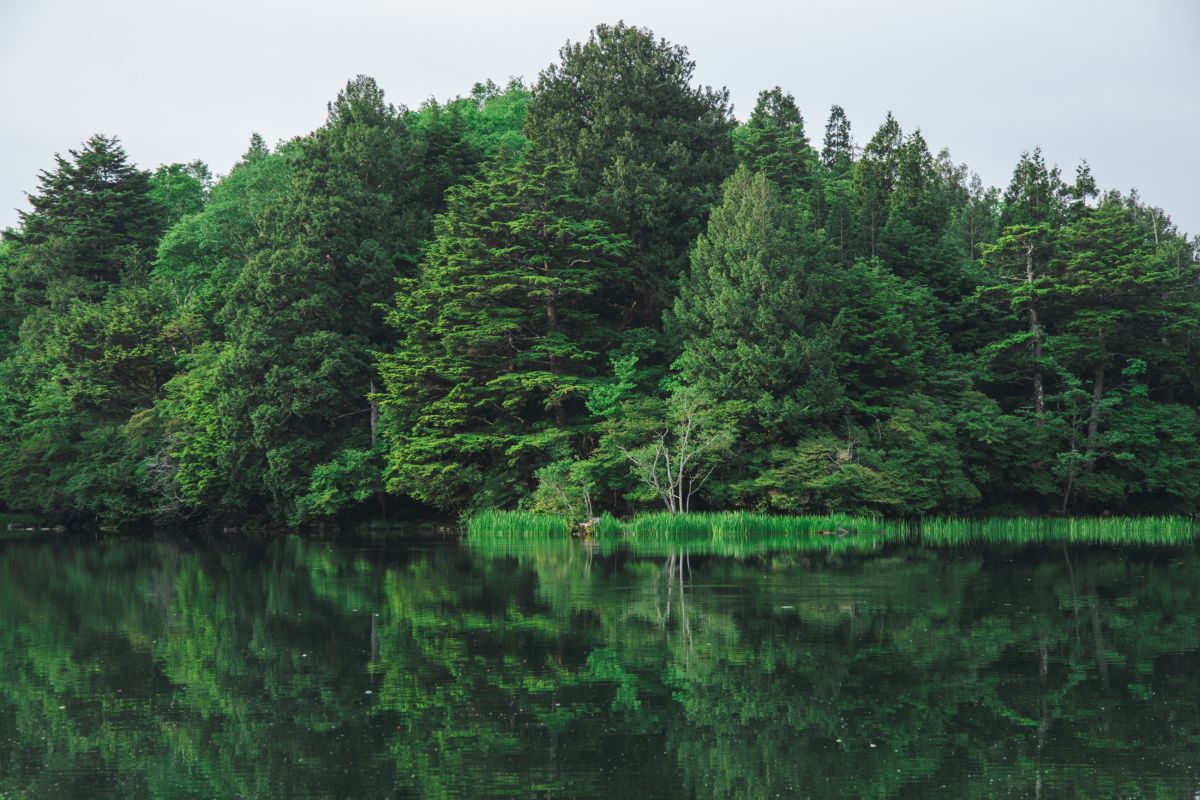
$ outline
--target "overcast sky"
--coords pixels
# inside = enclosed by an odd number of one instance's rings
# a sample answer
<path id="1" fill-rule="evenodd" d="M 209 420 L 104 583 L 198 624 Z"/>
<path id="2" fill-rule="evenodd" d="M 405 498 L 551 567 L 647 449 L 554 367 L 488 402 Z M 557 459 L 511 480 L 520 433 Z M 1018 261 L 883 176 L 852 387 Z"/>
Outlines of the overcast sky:
<path id="1" fill-rule="evenodd" d="M 920 126 L 934 151 L 946 145 L 989 183 L 1004 186 L 1021 151 L 1038 146 L 1071 177 L 1079 158 L 1087 158 L 1101 187 L 1138 190 L 1146 201 L 1165 208 L 1182 230 L 1200 234 L 1200 3 L 1195 0 L 922 0 L 842 0 L 823 2 L 748 0 L 707 4 L 661 0 L 540 0 L 536 2 L 235 0 L 0 0 L 0 227 L 14 223 L 39 170 L 95 132 L 116 134 L 141 166 L 201 158 L 217 173 L 227 172 L 256 130 L 272 142 L 309 131 L 323 122 L 326 102 L 356 73 L 374 75 L 392 102 L 414 105 L 431 96 L 443 99 L 465 93 L 475 81 L 522 76 L 532 82 L 565 41 L 583 39 L 595 23 L 623 19 L 690 48 L 700 82 L 730 88 L 738 117 L 745 119 L 759 90 L 777 85 L 794 94 L 818 143 L 830 104 L 844 105 L 862 145 L 891 109 L 907 132 Z"/>

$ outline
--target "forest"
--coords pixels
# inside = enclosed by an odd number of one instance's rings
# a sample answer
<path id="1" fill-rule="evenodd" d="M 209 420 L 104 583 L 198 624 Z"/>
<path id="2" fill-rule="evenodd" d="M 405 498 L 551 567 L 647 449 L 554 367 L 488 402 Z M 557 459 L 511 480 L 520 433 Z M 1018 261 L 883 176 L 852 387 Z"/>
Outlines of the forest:
<path id="1" fill-rule="evenodd" d="M 43 170 L 18 223 L 0 241 L 0 507 L 49 519 L 106 524 L 248 519 L 291 527 L 364 517 L 456 516 L 492 509 L 519 509 L 585 519 L 607 512 L 718 510 L 787 514 L 933 515 L 1193 514 L 1200 506 L 1200 245 L 1136 192 L 1101 189 L 1085 161 L 1065 174 L 1036 148 L 1016 155 L 1010 184 L 996 189 L 891 114 L 867 137 L 834 105 L 821 130 L 782 87 L 762 91 L 746 119 L 735 118 L 727 90 L 696 85 L 688 51 L 640 27 L 601 24 L 530 82 L 479 83 L 465 96 L 412 109 L 389 104 L 374 79 L 358 75 L 333 99 L 320 129 L 272 146 L 256 135 L 229 174 L 217 178 L 201 161 L 139 169 L 112 135 L 96 135 Z"/>

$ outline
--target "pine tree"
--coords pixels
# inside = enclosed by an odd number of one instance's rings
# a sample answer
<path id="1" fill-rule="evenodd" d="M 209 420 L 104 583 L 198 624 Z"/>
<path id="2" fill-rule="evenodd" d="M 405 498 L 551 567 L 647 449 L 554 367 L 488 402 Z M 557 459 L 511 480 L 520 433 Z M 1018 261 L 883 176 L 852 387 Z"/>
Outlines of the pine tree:
<path id="1" fill-rule="evenodd" d="M 1060 170 L 1056 167 L 1047 167 L 1040 149 L 1036 148 L 1032 153 L 1023 153 L 1004 194 L 1001 216 L 1001 227 L 1019 225 L 1048 225 L 1053 228 L 1061 224 L 1066 211 L 1065 201 L 1068 196 L 1068 189 L 1062 182 Z"/>
<path id="2" fill-rule="evenodd" d="M 422 158 L 429 152 L 398 110 L 388 105 L 374 80 L 361 76 L 350 83 L 329 106 L 327 124 L 291 149 L 291 185 L 267 222 L 267 231 L 225 292 L 219 318 L 227 341 L 208 373 L 219 389 L 215 413 L 233 457 L 226 459 L 224 498 L 242 507 L 264 504 L 272 518 L 301 520 L 300 502 L 310 490 L 316 469 L 326 462 L 342 463 L 372 449 L 374 371 L 371 354 L 392 339 L 377 306 L 392 295 L 395 278 L 412 272 L 431 215 L 429 181 L 442 184 L 451 178 Z"/>
<path id="3" fill-rule="evenodd" d="M 948 229 L 957 186 L 952 175 L 944 177 L 919 130 L 906 138 L 898 153 L 894 188 L 890 196 L 886 222 L 879 236 L 877 251 L 881 259 L 897 274 L 929 288 L 938 301 L 936 311 L 946 329 L 958 333 L 965 325 L 960 306 L 962 299 L 972 293 L 974 277 L 968 267 L 968 257 Z"/>
<path id="4" fill-rule="evenodd" d="M 149 262 L 163 219 L 163 208 L 154 200 L 148 175 L 130 164 L 116 139 L 96 135 L 68 159 L 56 156 L 56 170 L 41 172 L 41 192 L 30 197 L 33 211 L 22 212 L 20 229 L 6 233 L 6 290 L 21 318 L 19 332 L 0 371 L 0 415 L 4 420 L 3 438 L 9 457 L 0 462 L 0 490 L 7 505 L 57 517 L 76 516 L 115 518 L 145 515 L 151 508 L 139 472 L 142 460 L 157 444 L 153 423 L 145 420 L 169 366 L 159 327 L 160 302 L 145 285 Z"/>
<path id="5" fill-rule="evenodd" d="M 528 137 L 555 159 L 571 165 L 577 177 L 576 193 L 588 203 L 588 215 L 604 220 L 633 243 L 628 257 L 638 288 L 628 301 L 631 315 L 643 324 L 657 328 L 662 310 L 670 302 L 676 280 L 686 267 L 687 249 L 703 227 L 709 207 L 717 200 L 720 183 L 734 168 L 731 135 L 734 125 L 726 91 L 691 86 L 695 67 L 685 48 L 655 38 L 651 31 L 620 24 L 596 26 L 587 41 L 566 45 L 560 52 L 561 62 L 545 69 L 531 91 L 526 130 Z"/>
<path id="6" fill-rule="evenodd" d="M 840 178 L 848 176 L 855 157 L 854 146 L 850 122 L 841 106 L 833 105 L 826 126 L 820 161 L 831 177 Z"/>
<path id="7" fill-rule="evenodd" d="M 381 357 L 383 424 L 388 447 L 389 488 L 443 509 L 510 505 L 531 489 L 537 469 L 579 450 L 589 415 L 584 401 L 605 365 L 601 350 L 612 342 L 625 315 L 621 303 L 630 283 L 620 264 L 628 243 L 600 221 L 586 218 L 584 204 L 570 194 L 573 173 L 534 150 L 512 165 L 500 157 L 477 179 L 450 190 L 448 211 L 439 218 L 419 275 L 403 283 L 387 319 L 403 336 L 393 352 Z"/>
<path id="8" fill-rule="evenodd" d="M 39 191 L 28 198 L 33 210 L 20 212 L 20 228 L 4 235 L 18 244 L 20 252 L 10 275 L 20 301 L 30 305 L 50 305 L 62 310 L 75 298 L 94 300 L 101 298 L 106 288 L 117 282 L 125 270 L 146 267 L 164 225 L 163 213 L 152 197 L 149 175 L 130 164 L 118 139 L 95 134 L 78 151 L 70 150 L 70 159 L 55 155 L 55 170 L 40 172 Z"/>
<path id="9" fill-rule="evenodd" d="M 823 241 L 812 229 L 811 215 L 783 201 L 778 187 L 762 173 L 753 174 L 744 166 L 725 183 L 723 197 L 691 254 L 691 268 L 668 320 L 668 328 L 684 344 L 676 365 L 681 381 L 726 407 L 753 429 L 750 433 L 795 436 L 804 423 L 836 409 L 841 390 L 831 374 L 828 349 L 832 336 L 829 327 L 835 310 L 828 302 L 835 277 L 827 270 Z"/>
<path id="10" fill-rule="evenodd" d="M 736 130 L 734 137 L 735 150 L 740 162 L 754 171 L 763 173 L 787 194 L 812 188 L 816 158 L 805 133 L 803 118 L 791 95 L 776 87 L 760 93 L 754 110 L 747 122 Z"/>
<path id="11" fill-rule="evenodd" d="M 864 148 L 861 156 L 854 164 L 853 183 L 858 205 L 861 255 L 875 258 L 881 234 L 887 222 L 892 192 L 896 184 L 904 140 L 900 125 L 889 112 L 884 122 Z"/>
<path id="12" fill-rule="evenodd" d="M 841 261 L 848 262 L 851 258 L 851 248 L 855 212 L 853 187 L 851 178 L 854 159 L 854 147 L 850 123 L 841 106 L 834 105 L 827 123 L 821 156 L 822 172 L 822 191 L 814 205 L 819 225 L 824 229 L 831 244 L 835 247 Z"/>

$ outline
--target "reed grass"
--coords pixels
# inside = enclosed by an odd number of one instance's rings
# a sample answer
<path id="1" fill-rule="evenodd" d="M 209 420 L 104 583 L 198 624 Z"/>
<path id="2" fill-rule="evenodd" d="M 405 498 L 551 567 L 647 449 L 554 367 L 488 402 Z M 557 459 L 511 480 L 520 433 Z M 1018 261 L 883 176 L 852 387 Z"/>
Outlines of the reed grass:
<path id="1" fill-rule="evenodd" d="M 906 528 L 905 524 L 871 517 L 846 515 L 812 516 L 793 516 L 758 514 L 740 511 L 675 514 L 660 512 L 640 514 L 621 524 L 623 534 L 636 536 L 710 535 L 715 536 L 792 536 L 839 537 L 867 534 L 873 536 L 895 538 Z"/>
<path id="2" fill-rule="evenodd" d="M 638 515 L 625 522 L 605 513 L 586 532 L 603 552 L 626 548 L 647 556 L 672 552 L 683 548 L 693 553 L 738 557 L 774 551 L 815 551 L 844 552 L 877 550 L 887 542 L 904 540 L 908 535 L 903 524 L 874 518 L 843 515 L 808 517 L 754 514 L 746 512 L 723 512 L 676 514 L 662 512 Z M 484 512 L 469 519 L 466 526 L 471 539 L 540 541 L 582 531 L 563 518 L 519 512 Z"/>
<path id="3" fill-rule="evenodd" d="M 565 537 L 571 534 L 572 526 L 566 518 L 552 515 L 515 511 L 484 511 L 471 516 L 466 523 L 467 533 L 472 536 L 510 537 L 551 536 Z"/>
<path id="4" fill-rule="evenodd" d="M 549 515 L 495 511 L 482 513 L 470 519 L 466 528 L 472 536 L 503 537 L 522 540 L 556 538 L 585 533 L 603 550 L 626 548 L 649 554 L 685 548 L 691 552 L 738 556 L 774 551 L 871 552 L 889 544 L 918 543 L 931 547 L 982 545 L 1088 544 L 1106 546 L 1179 546 L 1200 540 L 1200 522 L 1186 517 L 988 518 L 977 519 L 940 517 L 908 522 L 853 515 L 805 516 L 767 515 L 738 511 L 673 514 L 662 512 L 643 513 L 623 521 L 606 514 L 584 531 L 564 518 Z"/>
<path id="5" fill-rule="evenodd" d="M 923 544 L 940 547 L 986 543 L 1018 545 L 1055 543 L 1124 546 L 1172 546 L 1188 544 L 1196 541 L 1200 528 L 1196 521 L 1188 517 L 1148 516 L 1140 517 L 1020 518 L 991 518 L 977 519 L 935 518 L 922 521 L 919 527 L 919 539 Z"/>
<path id="6" fill-rule="evenodd" d="M 739 511 L 682 514 L 658 513 L 641 514 L 598 537 L 602 549 L 626 548 L 643 555 L 657 555 L 685 549 L 691 553 L 738 557 L 745 557 L 771 552 L 873 552 L 892 542 L 904 540 L 907 535 L 904 524 L 875 518 L 846 515 L 816 516 L 765 515 Z"/>

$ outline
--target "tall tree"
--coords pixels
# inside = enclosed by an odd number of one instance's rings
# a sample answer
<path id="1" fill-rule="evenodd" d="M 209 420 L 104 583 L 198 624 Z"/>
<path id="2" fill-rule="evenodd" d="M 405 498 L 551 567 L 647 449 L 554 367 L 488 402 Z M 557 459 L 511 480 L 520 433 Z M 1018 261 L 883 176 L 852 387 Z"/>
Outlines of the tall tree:
<path id="1" fill-rule="evenodd" d="M 579 451 L 589 414 L 584 401 L 604 366 L 603 349 L 613 341 L 624 314 L 621 301 L 629 287 L 628 274 L 620 265 L 628 243 L 601 221 L 587 218 L 584 204 L 570 194 L 575 176 L 534 149 L 513 165 L 500 157 L 478 178 L 449 191 L 449 209 L 441 216 L 418 277 L 403 281 L 388 322 L 403 335 L 394 352 L 381 358 L 383 420 L 390 488 L 444 509 L 510 505 L 532 488 L 534 473 L 544 465 Z"/>
<path id="2" fill-rule="evenodd" d="M 946 175 L 929 150 L 924 138 L 918 130 L 906 138 L 898 153 L 894 187 L 890 197 L 886 222 L 878 238 L 877 253 L 895 273 L 928 287 L 939 302 L 936 310 L 947 329 L 958 333 L 964 326 L 960 305 L 963 298 L 971 293 L 975 279 L 967 254 L 949 228 L 953 204 L 960 201 L 955 174 Z"/>
<path id="3" fill-rule="evenodd" d="M 1118 199 L 1112 196 L 1062 230 L 1055 269 L 1060 275 L 1060 291 L 1054 296 L 1055 332 L 1050 344 L 1060 365 L 1087 394 L 1071 417 L 1079 426 L 1070 430 L 1069 451 L 1062 457 L 1064 476 L 1063 511 L 1076 497 L 1110 502 L 1123 499 L 1124 492 L 1100 464 L 1104 450 L 1119 459 L 1119 442 L 1103 442 L 1104 426 L 1114 406 L 1119 406 L 1130 378 L 1136 385 L 1161 345 L 1181 308 L 1171 301 L 1178 296 L 1177 274 L 1155 254 L 1155 242 L 1137 225 Z M 1148 387 L 1135 392 L 1139 397 Z"/>
<path id="4" fill-rule="evenodd" d="M 829 349 L 834 309 L 829 301 L 835 277 L 828 271 L 823 239 L 813 230 L 811 215 L 784 202 L 777 186 L 764 175 L 742 167 L 725 184 L 722 202 L 715 210 L 692 252 L 691 267 L 668 319 L 668 327 L 683 344 L 676 366 L 682 381 L 723 405 L 743 421 L 743 433 L 797 436 L 804 423 L 836 409 L 841 391 L 833 377 Z"/>
<path id="5" fill-rule="evenodd" d="M 853 182 L 858 204 L 861 254 L 870 257 L 876 256 L 881 233 L 887 222 L 892 193 L 898 177 L 901 154 L 904 142 L 902 128 L 889 111 L 884 122 L 864 148 L 860 158 L 854 163 Z"/>
<path id="6" fill-rule="evenodd" d="M 825 231 L 830 242 L 836 248 L 841 261 L 849 261 L 855 215 L 853 186 L 851 181 L 855 151 L 850 122 L 841 106 L 834 105 L 827 122 L 821 155 L 822 175 L 822 191 L 814 208 L 818 216 L 818 222 Z"/>
<path id="7" fill-rule="evenodd" d="M 56 170 L 41 172 L 41 193 L 30 196 L 32 211 L 22 212 L 20 229 L 6 232 L 6 286 L 13 309 L 22 315 L 18 336 L 0 370 L 0 413 L 5 421 L 3 436 L 10 456 L 0 464 L 0 488 L 8 505 L 55 516 L 85 515 L 107 517 L 138 516 L 151 511 L 140 480 L 141 461 L 157 445 L 152 424 L 142 424 L 169 367 L 158 327 L 161 306 L 155 294 L 145 287 L 150 258 L 164 219 L 163 209 L 153 196 L 149 176 L 129 163 L 117 139 L 95 135 L 69 160 L 56 156 Z"/>
<path id="8" fill-rule="evenodd" d="M 760 92 L 754 111 L 745 124 L 736 129 L 734 136 L 735 149 L 740 162 L 754 171 L 762 172 L 786 193 L 811 189 L 813 182 L 816 158 L 805 133 L 803 118 L 792 95 L 777 87 Z"/>
<path id="9" fill-rule="evenodd" d="M 51 305 L 62 310 L 74 299 L 96 300 L 128 269 L 145 268 L 164 226 L 163 212 L 152 196 L 150 176 L 130 163 L 118 139 L 98 134 L 88 139 L 80 150 L 69 150 L 70 158 L 55 155 L 56 168 L 40 172 L 38 191 L 28 197 L 33 210 L 20 212 L 20 228 L 4 235 L 18 244 L 20 251 L 10 274 L 21 302 L 33 305 Z"/>
<path id="10" fill-rule="evenodd" d="M 273 518 L 297 521 L 305 516 L 300 501 L 310 490 L 316 469 L 325 462 L 356 463 L 373 447 L 373 353 L 392 338 L 376 306 L 392 295 L 394 279 L 412 271 L 432 214 L 431 201 L 451 178 L 437 160 L 448 148 L 426 148 L 401 111 L 386 103 L 382 91 L 371 78 L 353 79 L 329 106 L 326 125 L 291 148 L 291 186 L 269 219 L 263 240 L 228 287 L 220 317 L 227 340 L 210 373 L 218 388 L 215 414 L 236 454 L 223 478 L 244 507 L 262 503 Z M 449 141 L 452 163 L 461 161 Z"/>
<path id="11" fill-rule="evenodd" d="M 527 135 L 553 158 L 571 165 L 577 176 L 576 192 L 587 202 L 589 215 L 608 221 L 614 230 L 628 236 L 633 246 L 628 257 L 638 288 L 629 301 L 631 313 L 645 325 L 656 326 L 674 291 L 674 282 L 685 268 L 688 248 L 703 227 L 709 207 L 717 200 L 720 184 L 734 167 L 731 136 L 734 124 L 726 91 L 691 85 L 695 67 L 685 48 L 655 38 L 651 31 L 622 24 L 596 26 L 587 41 L 567 44 L 560 52 L 561 62 L 541 71 L 528 105 Z"/>
<path id="12" fill-rule="evenodd" d="M 841 105 L 833 105 L 826 125 L 821 154 L 821 162 L 830 175 L 841 177 L 848 175 L 855 156 L 851 124 Z"/>
<path id="13" fill-rule="evenodd" d="M 1001 216 L 1001 226 L 1046 224 L 1055 227 L 1061 223 L 1066 210 L 1065 205 L 1069 192 L 1062 180 L 1060 171 L 1057 166 L 1047 166 L 1040 149 L 1036 148 L 1031 152 L 1023 153 L 1015 168 L 1009 184 L 1004 194 Z"/>

